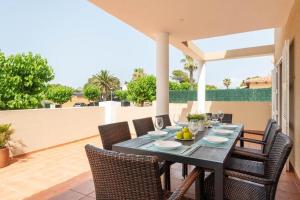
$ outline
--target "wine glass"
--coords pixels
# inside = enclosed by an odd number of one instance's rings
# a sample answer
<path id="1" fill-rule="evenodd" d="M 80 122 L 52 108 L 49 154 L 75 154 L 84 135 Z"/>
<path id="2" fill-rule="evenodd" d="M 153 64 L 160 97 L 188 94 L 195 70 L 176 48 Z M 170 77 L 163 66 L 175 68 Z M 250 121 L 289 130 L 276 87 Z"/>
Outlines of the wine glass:
<path id="1" fill-rule="evenodd" d="M 222 125 L 222 121 L 224 117 L 224 112 L 222 111 L 218 111 L 218 119 L 219 117 Z"/>
<path id="2" fill-rule="evenodd" d="M 177 124 L 179 123 L 180 119 L 180 118 L 179 114 L 174 114 L 173 116 L 173 120 L 174 124 L 178 125 Z"/>
<path id="3" fill-rule="evenodd" d="M 155 120 L 155 127 L 159 130 L 161 130 L 162 129 L 164 124 L 163 119 L 162 117 L 156 117 Z"/>
<path id="4" fill-rule="evenodd" d="M 218 115 L 216 113 L 212 113 L 211 117 L 212 121 L 216 122 L 217 120 L 218 122 Z"/>
<path id="5" fill-rule="evenodd" d="M 190 132 L 194 135 L 196 135 L 198 131 L 199 127 L 199 123 L 198 120 L 190 120 L 188 123 L 188 127 Z"/>

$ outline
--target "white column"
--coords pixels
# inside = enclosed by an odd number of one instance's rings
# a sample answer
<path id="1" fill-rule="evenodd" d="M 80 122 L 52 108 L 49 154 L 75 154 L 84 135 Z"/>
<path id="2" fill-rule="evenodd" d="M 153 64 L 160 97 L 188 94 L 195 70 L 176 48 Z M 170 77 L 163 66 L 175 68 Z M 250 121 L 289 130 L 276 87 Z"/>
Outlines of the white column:
<path id="1" fill-rule="evenodd" d="M 198 61 L 198 67 L 196 79 L 198 83 L 197 97 L 198 103 L 198 112 L 201 113 L 205 113 L 205 100 L 206 82 L 206 69 L 204 61 Z"/>
<path id="2" fill-rule="evenodd" d="M 166 32 L 161 32 L 156 35 L 156 115 L 169 114 L 169 34 Z"/>

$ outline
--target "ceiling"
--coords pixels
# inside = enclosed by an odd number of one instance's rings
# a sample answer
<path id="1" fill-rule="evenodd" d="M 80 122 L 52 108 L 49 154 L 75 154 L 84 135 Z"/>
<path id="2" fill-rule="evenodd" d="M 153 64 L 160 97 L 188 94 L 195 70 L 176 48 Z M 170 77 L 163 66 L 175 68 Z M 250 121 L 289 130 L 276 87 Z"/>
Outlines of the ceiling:
<path id="1" fill-rule="evenodd" d="M 277 27 L 282 26 L 286 21 L 294 0 L 89 0 L 102 9 L 146 35 L 154 39 L 157 32 L 170 32 L 170 43 L 179 48 L 185 48 L 182 42 L 224 35 Z"/>

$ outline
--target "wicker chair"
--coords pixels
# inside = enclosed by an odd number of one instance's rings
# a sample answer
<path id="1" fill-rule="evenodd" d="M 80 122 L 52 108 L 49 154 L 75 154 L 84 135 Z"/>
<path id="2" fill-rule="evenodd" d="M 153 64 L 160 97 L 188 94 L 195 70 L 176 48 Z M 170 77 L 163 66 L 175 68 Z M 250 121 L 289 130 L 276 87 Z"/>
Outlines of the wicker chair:
<path id="1" fill-rule="evenodd" d="M 99 131 L 103 146 L 104 149 L 108 150 L 112 150 L 112 145 L 117 143 L 125 141 L 131 139 L 131 136 L 128 124 L 127 122 L 117 122 L 119 123 L 115 123 L 98 126 Z"/>
<path id="2" fill-rule="evenodd" d="M 143 135 L 147 134 L 148 131 L 153 131 L 155 130 L 152 119 L 151 117 L 146 117 L 148 118 L 145 118 L 133 120 L 133 124 L 136 132 L 137 137 L 143 136 Z M 165 189 L 171 190 L 170 175 L 170 166 L 174 163 L 163 161 L 161 162 L 159 162 L 160 175 L 165 174 Z"/>
<path id="3" fill-rule="evenodd" d="M 170 118 L 168 114 L 164 115 L 159 115 L 155 117 L 162 117 L 163 121 L 163 128 L 166 128 L 166 126 L 171 126 L 172 125 L 171 122 Z"/>
<path id="4" fill-rule="evenodd" d="M 273 123 L 273 121 L 270 125 L 270 129 L 269 127 L 268 132 L 267 134 L 266 132 L 265 141 L 253 140 L 246 140 L 261 145 L 261 147 L 260 149 L 256 149 L 241 147 L 236 146 L 233 152 L 232 156 L 235 157 L 242 158 L 250 160 L 263 161 L 265 161 L 268 156 L 270 150 L 273 144 L 275 137 L 278 132 L 280 132 L 280 128 L 277 123 Z"/>
<path id="5" fill-rule="evenodd" d="M 277 122 L 275 120 L 271 119 L 269 119 L 266 126 L 264 131 L 250 130 L 244 130 L 243 133 L 245 134 L 260 136 L 261 138 L 260 140 L 249 138 L 245 137 L 245 136 L 240 138 L 240 139 L 242 142 L 259 143 L 257 144 L 265 143 L 267 140 L 268 135 L 270 131 L 272 124 L 276 124 Z M 241 147 L 243 147 L 243 143 L 241 143 Z"/>
<path id="6" fill-rule="evenodd" d="M 133 120 L 133 124 L 136 132 L 137 137 L 139 137 L 146 134 L 148 133 L 146 132 L 153 131 L 155 130 L 152 118 L 150 117 L 145 118 L 137 119 Z"/>
<path id="7" fill-rule="evenodd" d="M 108 199 L 121 200 L 126 199 L 130 200 L 141 199 L 145 200 L 150 199 L 173 199 L 171 200 L 180 199 L 184 199 L 183 195 L 197 178 L 198 178 L 200 174 L 198 169 L 193 170 L 189 176 L 177 190 L 172 195 L 170 192 L 162 190 L 160 176 L 159 177 L 158 161 L 157 157 L 125 154 L 97 148 L 90 145 L 86 145 L 85 148 L 93 176 L 95 188 L 96 198 L 97 200 Z"/>
<path id="8" fill-rule="evenodd" d="M 282 133 L 278 133 L 275 139 L 275 141 L 270 151 L 270 155 L 266 161 L 263 177 L 259 177 L 246 174 L 230 170 L 225 170 L 224 185 L 224 199 L 233 200 L 237 199 L 246 200 L 274 200 L 279 179 L 285 163 L 289 155 L 292 148 L 292 142 L 290 138 Z M 208 199 L 214 199 L 214 176 L 212 172 L 205 180 L 204 185 L 204 196 Z"/>

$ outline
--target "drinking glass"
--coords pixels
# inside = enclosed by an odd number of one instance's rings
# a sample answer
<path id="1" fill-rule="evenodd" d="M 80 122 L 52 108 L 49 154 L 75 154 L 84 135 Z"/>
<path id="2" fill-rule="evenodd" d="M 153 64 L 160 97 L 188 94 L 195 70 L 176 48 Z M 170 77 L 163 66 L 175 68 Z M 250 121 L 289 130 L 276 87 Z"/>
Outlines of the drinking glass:
<path id="1" fill-rule="evenodd" d="M 179 114 L 174 114 L 173 116 L 173 120 L 174 124 L 178 125 L 177 124 L 179 123 L 180 119 L 180 118 Z"/>
<path id="2" fill-rule="evenodd" d="M 161 130 L 163 127 L 164 123 L 163 122 L 163 118 L 161 117 L 156 117 L 155 120 L 155 127 L 159 130 Z"/>
<path id="3" fill-rule="evenodd" d="M 198 120 L 190 120 L 188 123 L 188 127 L 190 132 L 194 135 L 196 135 L 198 131 L 199 127 L 199 123 Z"/>
<path id="4" fill-rule="evenodd" d="M 214 122 L 218 121 L 218 115 L 216 113 L 212 113 L 211 119 L 213 120 L 211 121 L 216 121 Z"/>
<path id="5" fill-rule="evenodd" d="M 224 116 L 224 112 L 222 111 L 218 111 L 218 116 L 220 119 L 222 125 L 222 120 Z"/>

